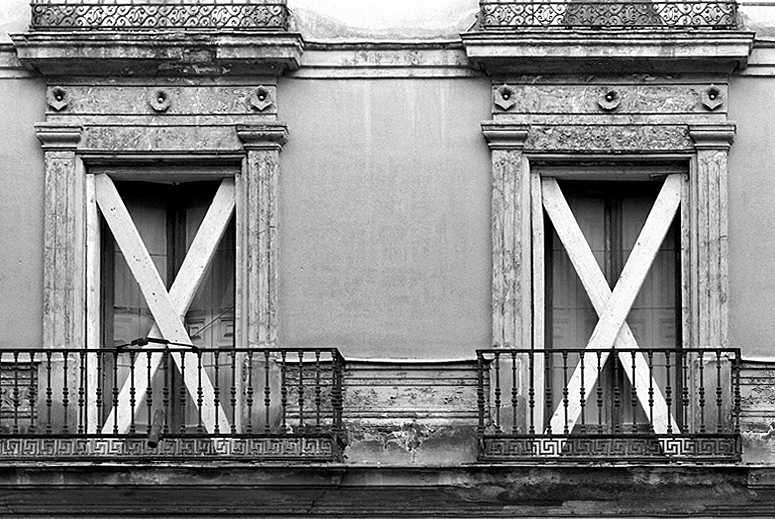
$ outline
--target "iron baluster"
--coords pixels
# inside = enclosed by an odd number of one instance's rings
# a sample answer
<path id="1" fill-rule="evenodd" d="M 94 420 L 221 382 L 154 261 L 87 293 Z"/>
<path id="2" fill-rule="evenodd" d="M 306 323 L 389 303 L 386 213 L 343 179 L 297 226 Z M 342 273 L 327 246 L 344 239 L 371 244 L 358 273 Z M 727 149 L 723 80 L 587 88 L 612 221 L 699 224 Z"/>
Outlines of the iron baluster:
<path id="1" fill-rule="evenodd" d="M 133 434 L 136 432 L 135 416 L 136 398 L 135 373 L 135 352 L 131 350 L 129 351 L 130 369 L 130 421 L 130 425 L 129 432 Z"/>
<path id="2" fill-rule="evenodd" d="M 516 434 L 518 432 L 517 419 L 518 397 L 517 380 L 517 374 L 516 351 L 511 351 L 511 361 L 512 383 L 511 394 L 512 432 Z"/>

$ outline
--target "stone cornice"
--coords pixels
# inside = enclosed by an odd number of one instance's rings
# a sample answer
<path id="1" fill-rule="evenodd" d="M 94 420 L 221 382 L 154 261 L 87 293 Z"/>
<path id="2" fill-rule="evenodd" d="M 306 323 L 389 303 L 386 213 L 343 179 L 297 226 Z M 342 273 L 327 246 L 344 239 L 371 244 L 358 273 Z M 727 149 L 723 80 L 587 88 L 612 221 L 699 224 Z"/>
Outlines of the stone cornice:
<path id="1" fill-rule="evenodd" d="M 691 125 L 689 128 L 689 135 L 694 142 L 696 149 L 711 149 L 728 150 L 733 142 L 736 129 L 736 125 L 732 122 L 725 124 L 701 125 Z"/>
<path id="2" fill-rule="evenodd" d="M 251 150 L 264 149 L 280 150 L 287 141 L 288 137 L 288 133 L 287 126 L 283 123 L 279 123 L 254 125 L 237 125 L 236 128 L 237 135 L 243 143 L 245 149 Z"/>
<path id="3" fill-rule="evenodd" d="M 745 67 L 753 46 L 754 33 L 738 31 L 710 30 L 683 31 L 650 29 L 646 30 L 633 29 L 612 31 L 602 30 L 526 29 L 517 30 L 485 31 L 472 31 L 461 35 L 468 56 L 472 63 L 491 73 L 522 73 L 651 72 L 719 72 L 728 73 Z"/>
<path id="4" fill-rule="evenodd" d="M 529 135 L 529 129 L 527 125 L 504 124 L 491 121 L 486 121 L 481 123 L 482 131 L 490 149 L 492 150 L 499 149 L 522 149 Z"/>
<path id="5" fill-rule="evenodd" d="M 66 125 L 51 123 L 39 123 L 35 125 L 37 138 L 41 141 L 43 150 L 75 150 L 80 142 L 83 130 L 82 126 L 74 125 Z"/>
<path id="6" fill-rule="evenodd" d="M 19 60 L 28 68 L 47 76 L 97 75 L 130 76 L 206 76 L 251 74 L 280 76 L 285 70 L 298 69 L 303 51 L 303 40 L 300 34 L 281 31 L 248 33 L 233 31 L 204 32 L 187 31 L 121 32 L 47 31 L 11 35 Z"/>

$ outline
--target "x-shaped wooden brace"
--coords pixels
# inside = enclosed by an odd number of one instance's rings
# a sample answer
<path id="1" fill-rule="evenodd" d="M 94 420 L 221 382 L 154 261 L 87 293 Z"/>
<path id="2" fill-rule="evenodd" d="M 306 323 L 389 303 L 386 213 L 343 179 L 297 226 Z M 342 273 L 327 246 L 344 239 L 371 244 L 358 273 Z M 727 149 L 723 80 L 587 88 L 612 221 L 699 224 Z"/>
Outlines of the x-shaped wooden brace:
<path id="1" fill-rule="evenodd" d="M 142 293 L 155 320 L 155 324 L 149 333 L 150 337 L 161 337 L 173 343 L 192 344 L 182 318 L 187 311 L 203 279 L 206 269 L 213 257 L 234 210 L 235 204 L 235 188 L 233 179 L 223 179 L 220 185 L 171 288 L 168 292 L 112 180 L 105 173 L 95 176 L 95 191 L 97 203 Z M 184 384 L 196 402 L 200 388 L 202 392 L 201 419 L 203 425 L 209 433 L 216 432 L 216 423 L 220 430 L 228 430 L 229 422 L 222 408 L 214 404 L 214 389 L 207 375 L 203 373 L 200 381 L 196 355 L 189 352 L 183 355 L 170 353 L 180 370 L 184 372 Z M 116 425 L 120 434 L 128 431 L 133 419 L 130 403 L 131 384 L 128 379 L 120 390 L 117 408 L 113 407 L 103 427 L 103 433 L 111 433 Z M 140 403 L 162 362 L 162 352 L 151 353 L 151 375 L 135 377 L 134 389 Z M 134 366 L 135 373 L 147 373 L 147 356 L 138 354 Z"/>
<path id="2" fill-rule="evenodd" d="M 587 345 L 587 350 L 607 350 L 613 348 L 639 348 L 636 340 L 627 324 L 626 319 L 673 220 L 681 200 L 682 175 L 673 174 L 667 177 L 612 292 L 555 178 L 543 178 L 542 183 L 542 195 L 543 205 L 557 232 L 598 316 L 599 320 Z M 652 411 L 652 425 L 656 433 L 680 432 L 676 421 L 669 409 L 659 386 L 651 375 L 648 362 L 640 352 L 635 357 L 635 373 L 628 369 L 624 369 L 644 409 Z M 555 433 L 573 429 L 582 412 L 580 399 L 573 398 L 566 409 L 562 404 L 556 409 L 550 421 L 551 431 Z M 569 395 L 581 395 L 582 384 L 587 400 L 598 378 L 597 370 L 588 368 L 582 371 L 579 363 L 567 384 Z M 617 354 L 624 366 L 629 366 L 633 360 L 628 352 Z M 608 359 L 608 351 L 601 353 L 601 365 Z M 653 389 L 653 408 L 650 404 L 649 388 Z"/>

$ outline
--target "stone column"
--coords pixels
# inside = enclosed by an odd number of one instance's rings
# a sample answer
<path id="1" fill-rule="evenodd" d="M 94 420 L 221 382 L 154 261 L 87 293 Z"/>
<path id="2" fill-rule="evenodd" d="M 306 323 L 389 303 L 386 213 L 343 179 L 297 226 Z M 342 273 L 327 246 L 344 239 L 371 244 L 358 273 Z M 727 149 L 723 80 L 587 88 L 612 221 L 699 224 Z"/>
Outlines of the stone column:
<path id="1" fill-rule="evenodd" d="M 728 197 L 727 190 L 728 154 L 735 132 L 735 124 L 695 125 L 689 127 L 689 133 L 695 144 L 696 160 L 690 181 L 690 215 L 693 250 L 691 259 L 692 271 L 699 279 L 692 281 L 692 308 L 694 341 L 690 344 L 696 347 L 728 347 Z"/>
<path id="2" fill-rule="evenodd" d="M 36 132 L 44 150 L 45 172 L 44 259 L 43 330 L 43 346 L 47 348 L 85 348 L 84 324 L 85 308 L 85 212 L 84 201 L 85 177 L 80 161 L 76 156 L 76 149 L 82 134 L 82 127 L 47 123 L 36 124 Z"/>
<path id="3" fill-rule="evenodd" d="M 491 214 L 492 238 L 492 342 L 503 347 L 528 347 L 531 343 L 531 266 L 530 197 L 529 171 L 523 156 L 523 148 L 528 135 L 527 126 L 492 122 L 484 122 L 481 127 L 492 153 L 492 210 Z"/>
<path id="4" fill-rule="evenodd" d="M 241 125 L 237 127 L 237 133 L 247 153 L 238 187 L 237 226 L 238 231 L 236 315 L 241 332 L 241 340 L 251 347 L 272 347 L 276 345 L 277 326 L 276 315 L 277 293 L 277 189 L 279 170 L 279 156 L 282 146 L 287 140 L 287 127 L 282 123 L 269 123 L 258 125 Z"/>

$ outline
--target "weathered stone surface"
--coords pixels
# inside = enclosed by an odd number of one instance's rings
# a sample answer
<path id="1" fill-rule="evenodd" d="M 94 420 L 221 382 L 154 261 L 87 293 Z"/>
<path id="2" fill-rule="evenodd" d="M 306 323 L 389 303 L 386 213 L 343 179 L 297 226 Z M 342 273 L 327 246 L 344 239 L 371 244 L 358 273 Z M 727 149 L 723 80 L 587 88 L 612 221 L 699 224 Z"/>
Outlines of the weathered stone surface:
<path id="1" fill-rule="evenodd" d="M 242 149 L 242 145 L 237 136 L 233 127 L 225 126 L 184 126 L 180 127 L 158 126 L 154 127 L 144 126 L 94 126 L 86 128 L 81 149 L 98 151 L 153 152 L 176 151 L 182 152 L 201 151 L 237 151 Z"/>
<path id="2" fill-rule="evenodd" d="M 542 126 L 534 125 L 531 129 L 525 148 L 531 150 L 557 152 L 598 152 L 611 153 L 634 152 L 685 151 L 693 150 L 687 127 L 674 125 L 666 126 L 629 125 L 625 126 L 602 125 L 592 126 Z"/>
<path id="3" fill-rule="evenodd" d="M 497 104 L 494 113 L 502 112 L 546 114 L 561 113 L 570 114 L 595 113 L 599 114 L 604 113 L 599 104 L 599 97 L 614 89 L 621 100 L 616 109 L 616 113 L 644 113 L 662 115 L 673 113 L 688 113 L 706 110 L 701 103 L 702 95 L 708 85 L 598 85 L 528 85 L 507 83 L 512 90 L 511 97 L 513 104 L 506 108 Z M 726 85 L 718 86 L 721 98 L 726 98 Z M 503 88 L 503 85 L 496 85 L 495 90 Z M 723 111 L 723 107 L 716 109 Z"/>
<path id="4" fill-rule="evenodd" d="M 167 93 L 171 102 L 164 115 L 226 115 L 255 113 L 250 100 L 259 85 L 251 86 L 213 86 L 209 85 L 175 86 L 156 84 L 158 85 L 138 86 L 104 85 L 100 86 L 72 85 L 66 86 L 68 97 L 67 111 L 74 114 L 89 115 L 95 114 L 108 115 L 154 115 L 147 103 L 148 96 L 161 88 Z M 264 114 L 276 114 L 276 106 L 272 103 L 260 111 Z M 276 86 L 264 86 L 272 100 L 276 98 Z"/>

